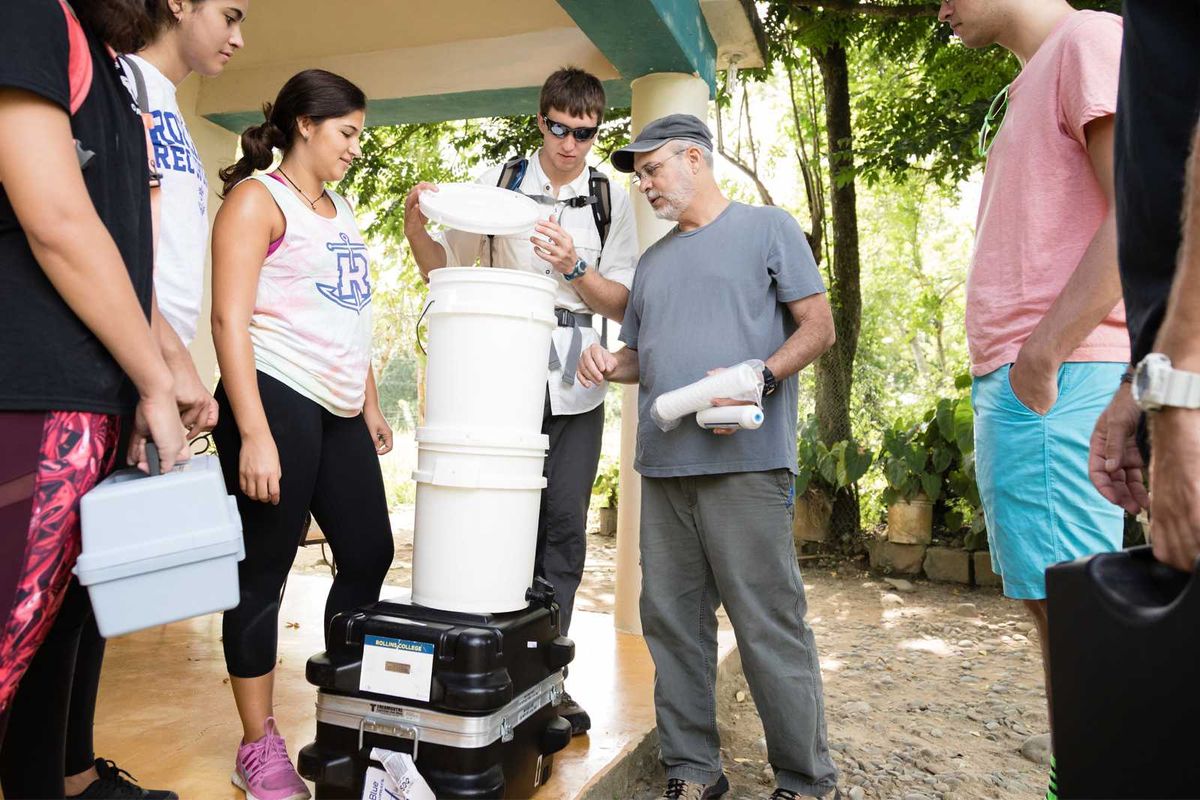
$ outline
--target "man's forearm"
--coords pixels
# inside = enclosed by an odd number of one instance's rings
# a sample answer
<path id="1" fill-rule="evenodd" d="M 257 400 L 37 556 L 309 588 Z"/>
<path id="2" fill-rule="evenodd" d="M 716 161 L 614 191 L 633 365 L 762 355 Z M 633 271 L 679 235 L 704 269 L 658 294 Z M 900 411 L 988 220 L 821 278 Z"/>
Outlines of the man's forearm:
<path id="1" fill-rule="evenodd" d="M 1070 356 L 1085 338 L 1109 316 L 1121 297 L 1121 287 L 1116 254 L 1116 228 L 1115 213 L 1111 208 L 1081 260 L 1047 313 L 1037 325 L 1023 347 L 1023 357 L 1033 357 L 1046 367 L 1055 369 Z"/>
<path id="2" fill-rule="evenodd" d="M 802 327 L 788 338 L 780 348 L 766 360 L 765 364 L 779 381 L 799 372 L 822 355 L 832 343 L 827 338 L 824 333 L 811 328 L 807 330 Z"/>
<path id="3" fill-rule="evenodd" d="M 788 309 L 797 325 L 797 330 L 782 344 L 778 350 L 767 358 L 765 364 L 780 381 L 798 372 L 824 354 L 837 340 L 831 312 L 825 295 L 821 294 L 788 303 Z"/>
<path id="4" fill-rule="evenodd" d="M 586 304 L 596 312 L 619 323 L 623 320 L 629 293 L 628 289 L 623 285 L 603 277 L 596 269 L 590 269 L 572 283 Z"/>
<path id="5" fill-rule="evenodd" d="M 406 231 L 406 238 L 422 276 L 427 279 L 430 271 L 447 266 L 446 250 L 423 228 L 421 229 L 412 231 Z"/>
<path id="6" fill-rule="evenodd" d="M 1183 235 L 1177 263 L 1177 273 L 1172 289 L 1165 318 L 1156 341 L 1156 350 L 1168 356 L 1177 368 L 1200 373 L 1200 127 L 1198 125 L 1193 139 L 1184 192 Z"/>

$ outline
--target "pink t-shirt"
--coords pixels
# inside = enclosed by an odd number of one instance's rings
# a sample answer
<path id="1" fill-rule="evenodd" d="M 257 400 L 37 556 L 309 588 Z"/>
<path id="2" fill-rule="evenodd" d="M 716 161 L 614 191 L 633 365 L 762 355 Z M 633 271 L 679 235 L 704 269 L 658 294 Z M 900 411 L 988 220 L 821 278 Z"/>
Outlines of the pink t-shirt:
<path id="1" fill-rule="evenodd" d="M 1020 348 L 1050 308 L 1079 263 L 1109 209 L 1107 201 L 1093 173 L 1084 128 L 1092 120 L 1115 113 L 1122 34 L 1122 19 L 1110 13 L 1077 10 L 1059 23 L 1010 86 L 1007 112 L 988 155 L 977 222 L 974 253 L 967 281 L 966 324 L 973 375 L 983 375 L 1014 361 Z M 1119 303 L 1108 317 L 1082 341 L 1067 361 L 1129 361 L 1129 343 L 1123 305 Z"/>

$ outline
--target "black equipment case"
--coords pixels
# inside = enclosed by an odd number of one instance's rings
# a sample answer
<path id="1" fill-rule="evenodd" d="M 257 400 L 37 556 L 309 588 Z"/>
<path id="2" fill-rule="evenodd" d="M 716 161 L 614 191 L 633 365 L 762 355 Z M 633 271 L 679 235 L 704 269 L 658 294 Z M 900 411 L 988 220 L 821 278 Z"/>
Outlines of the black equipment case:
<path id="1" fill-rule="evenodd" d="M 334 617 L 329 630 L 329 650 L 308 660 L 307 679 L 318 688 L 316 741 L 302 749 L 297 762 L 300 775 L 316 783 L 316 798 L 360 798 L 372 747 L 413 754 L 417 768 L 439 798 L 528 798 L 550 775 L 554 755 L 571 740 L 570 724 L 556 713 L 565 667 L 574 657 L 574 643 L 559 634 L 558 608 L 543 591 L 526 610 L 503 614 L 468 614 L 431 609 L 406 603 L 383 601 Z"/>
<path id="2" fill-rule="evenodd" d="M 1104 554 L 1053 566 L 1047 570 L 1050 663 L 1058 796 L 1064 800 L 1115 798 L 1200 798 L 1200 759 L 1197 754 L 1200 695 L 1195 686 L 1200 670 L 1200 574 L 1183 574 L 1155 560 L 1148 546 Z"/>

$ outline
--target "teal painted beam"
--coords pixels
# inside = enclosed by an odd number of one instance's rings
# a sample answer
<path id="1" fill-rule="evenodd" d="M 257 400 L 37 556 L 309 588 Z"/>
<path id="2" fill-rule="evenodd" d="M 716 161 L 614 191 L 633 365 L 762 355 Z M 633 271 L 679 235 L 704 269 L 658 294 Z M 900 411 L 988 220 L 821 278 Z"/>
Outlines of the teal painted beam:
<path id="1" fill-rule="evenodd" d="M 429 122 L 536 113 L 541 86 L 398 98 L 369 99 L 367 114 L 367 125 L 385 125 Z M 239 133 L 245 128 L 262 122 L 261 111 L 245 111 L 204 115 L 212 122 L 231 131 Z M 605 90 L 610 108 L 628 107 L 632 101 L 628 82 L 623 80 L 605 81 Z"/>
<path id="2" fill-rule="evenodd" d="M 667 72 L 698 73 L 715 94 L 717 50 L 697 0 L 557 0 L 560 5 L 627 81 L 652 73 Z"/>

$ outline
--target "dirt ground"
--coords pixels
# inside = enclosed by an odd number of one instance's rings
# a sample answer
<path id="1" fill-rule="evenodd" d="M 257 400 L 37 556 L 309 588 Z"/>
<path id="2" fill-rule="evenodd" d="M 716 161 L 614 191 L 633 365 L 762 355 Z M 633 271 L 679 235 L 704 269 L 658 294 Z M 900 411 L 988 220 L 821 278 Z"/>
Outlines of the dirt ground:
<path id="1" fill-rule="evenodd" d="M 895 586 L 849 565 L 802 564 L 808 594 L 809 616 L 821 657 L 829 738 L 843 798 L 891 800 L 965 800 L 979 798 L 1026 800 L 1044 795 L 1048 768 L 1025 758 L 1020 751 L 1024 741 L 1047 730 L 1039 644 L 1031 622 L 1016 603 L 1002 598 L 996 589 L 975 589 L 922 582 Z M 722 689 L 718 714 L 726 772 L 733 786 L 728 798 L 767 798 L 772 788 L 761 725 L 744 679 L 739 675 Z M 615 539 L 589 535 L 588 566 L 576 607 L 599 612 L 611 612 L 615 571 Z M 407 585 L 411 565 L 412 506 L 393 514 L 397 553 L 387 581 Z M 307 575 L 326 572 L 318 546 L 302 547 L 294 569 Z M 633 800 L 651 800 L 662 790 L 662 776 L 649 776 Z"/>

